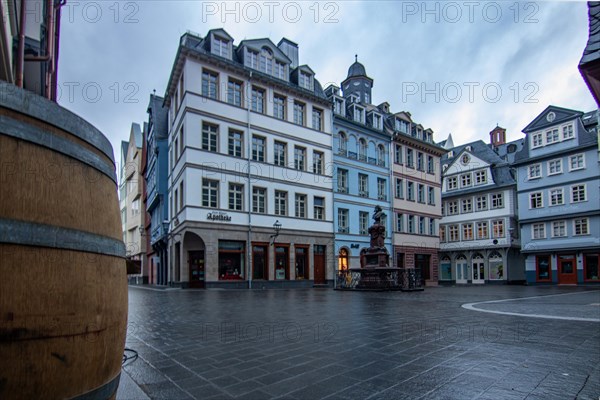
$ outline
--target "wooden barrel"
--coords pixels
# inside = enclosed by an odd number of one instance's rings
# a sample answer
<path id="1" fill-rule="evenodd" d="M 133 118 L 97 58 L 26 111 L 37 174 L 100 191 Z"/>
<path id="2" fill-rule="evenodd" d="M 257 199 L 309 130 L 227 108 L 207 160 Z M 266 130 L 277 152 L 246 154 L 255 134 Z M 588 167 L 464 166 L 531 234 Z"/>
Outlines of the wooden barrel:
<path id="1" fill-rule="evenodd" d="M 97 129 L 79 117 L 49 100 L 2 82 L 0 86 L 0 399 L 107 399 L 115 396 L 119 381 L 125 340 L 127 319 L 127 294 L 126 273 L 113 153 L 110 143 Z"/>

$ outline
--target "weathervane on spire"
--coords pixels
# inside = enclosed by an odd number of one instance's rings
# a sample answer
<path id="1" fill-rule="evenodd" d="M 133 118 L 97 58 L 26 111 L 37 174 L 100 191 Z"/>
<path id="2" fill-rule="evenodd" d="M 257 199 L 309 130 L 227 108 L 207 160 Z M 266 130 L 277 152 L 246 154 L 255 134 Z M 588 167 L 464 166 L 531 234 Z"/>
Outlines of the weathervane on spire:
<path id="1" fill-rule="evenodd" d="M 355 55 L 355 62 L 357 62 L 357 57 L 358 57 L 356 53 Z"/>

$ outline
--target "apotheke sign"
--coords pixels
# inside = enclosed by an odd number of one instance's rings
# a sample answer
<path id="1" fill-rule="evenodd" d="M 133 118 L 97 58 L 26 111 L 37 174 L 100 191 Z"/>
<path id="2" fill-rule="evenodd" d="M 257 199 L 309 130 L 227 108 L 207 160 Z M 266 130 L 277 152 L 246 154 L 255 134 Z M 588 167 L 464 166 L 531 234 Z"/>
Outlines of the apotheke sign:
<path id="1" fill-rule="evenodd" d="M 227 222 L 231 222 L 231 216 L 224 212 L 210 212 L 209 214 L 208 212 L 206 219 L 210 221 Z"/>

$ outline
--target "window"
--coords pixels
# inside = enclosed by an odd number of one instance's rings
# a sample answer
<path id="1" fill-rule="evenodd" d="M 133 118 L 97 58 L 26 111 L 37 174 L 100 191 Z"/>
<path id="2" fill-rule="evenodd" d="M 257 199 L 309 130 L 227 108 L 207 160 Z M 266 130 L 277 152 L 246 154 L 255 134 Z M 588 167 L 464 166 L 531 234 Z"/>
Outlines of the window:
<path id="1" fill-rule="evenodd" d="M 313 151 L 313 173 L 321 175 L 323 174 L 324 164 L 324 154 L 321 152 L 317 151 Z"/>
<path id="2" fill-rule="evenodd" d="M 571 123 L 570 125 L 564 126 L 563 126 L 562 130 L 563 136 L 563 140 L 565 139 L 569 139 L 574 138 L 574 135 L 573 126 Z"/>
<path id="3" fill-rule="evenodd" d="M 458 201 L 456 200 L 452 201 L 449 201 L 448 204 L 448 215 L 454 215 L 458 214 Z"/>
<path id="4" fill-rule="evenodd" d="M 373 114 L 372 124 L 373 128 L 378 129 L 382 129 L 381 120 L 381 116 L 377 114 Z"/>
<path id="5" fill-rule="evenodd" d="M 387 200 L 386 190 L 387 188 L 387 183 L 386 179 L 381 178 L 377 178 L 377 180 L 378 200 L 383 200 L 383 201 Z"/>
<path id="6" fill-rule="evenodd" d="M 243 209 L 243 185 L 235 183 L 229 183 L 229 210 L 242 211 Z"/>
<path id="7" fill-rule="evenodd" d="M 553 221 L 552 224 L 552 237 L 566 237 L 566 221 Z"/>
<path id="8" fill-rule="evenodd" d="M 463 230 L 462 234 L 463 238 L 463 240 L 473 240 L 473 224 L 471 223 L 467 223 L 462 225 Z"/>
<path id="9" fill-rule="evenodd" d="M 487 174 L 485 170 L 483 171 L 476 171 L 475 174 L 475 184 L 478 185 L 487 183 Z"/>
<path id="10" fill-rule="evenodd" d="M 459 226 L 457 225 L 451 225 L 448 227 L 449 233 L 449 241 L 453 242 L 458 241 L 459 241 Z"/>
<path id="11" fill-rule="evenodd" d="M 241 131 L 229 130 L 228 147 L 228 154 L 235 157 L 242 157 L 242 149 L 243 145 L 242 141 L 243 137 L 243 133 Z"/>
<path id="12" fill-rule="evenodd" d="M 428 156 L 427 172 L 431 174 L 435 173 L 434 172 L 434 159 L 432 156 Z"/>
<path id="13" fill-rule="evenodd" d="M 185 198 L 184 195 L 184 182 L 183 179 L 180 183 L 179 188 L 180 197 L 179 208 L 180 210 L 183 209 L 184 205 Z M 138 199 L 137 201 L 139 201 Z"/>
<path id="14" fill-rule="evenodd" d="M 345 193 L 349 192 L 348 191 L 348 170 L 342 169 L 338 169 L 337 178 L 337 182 L 338 192 Z"/>
<path id="15" fill-rule="evenodd" d="M 263 214 L 266 213 L 266 189 L 259 187 L 253 187 L 253 206 L 252 211 L 255 213 L 259 213 Z"/>
<path id="16" fill-rule="evenodd" d="M 472 199 L 470 198 L 466 199 L 462 199 L 461 202 L 461 213 L 468 213 L 472 212 Z"/>
<path id="17" fill-rule="evenodd" d="M 407 167 L 412 168 L 414 168 L 413 149 L 406 149 L 407 154 L 406 155 L 407 163 Z"/>
<path id="18" fill-rule="evenodd" d="M 425 217 L 421 216 L 419 218 L 419 234 L 424 235 L 425 235 Z"/>
<path id="19" fill-rule="evenodd" d="M 424 154 L 420 152 L 417 152 L 417 170 L 422 171 L 424 171 Z"/>
<path id="20" fill-rule="evenodd" d="M 368 232 L 369 212 L 360 211 L 359 214 L 359 234 L 362 235 L 366 235 Z"/>
<path id="21" fill-rule="evenodd" d="M 574 235 L 589 235 L 589 219 L 587 218 L 582 218 L 580 219 L 575 219 L 574 222 Z"/>
<path id="22" fill-rule="evenodd" d="M 377 161 L 379 166 L 385 166 L 385 155 L 386 153 L 385 148 L 384 146 L 380 144 L 377 148 Z"/>
<path id="23" fill-rule="evenodd" d="M 252 87 L 251 96 L 251 110 L 260 113 L 264 113 L 265 111 L 264 102 L 265 104 L 265 93 L 264 89 L 259 88 L 255 87 Z"/>
<path id="24" fill-rule="evenodd" d="M 338 232 L 341 233 L 348 233 L 349 231 L 348 220 L 348 216 L 349 210 L 340 208 L 338 210 Z"/>
<path id="25" fill-rule="evenodd" d="M 286 152 L 287 154 L 287 144 L 283 142 L 275 141 L 274 144 L 274 164 L 279 166 L 286 167 L 287 165 Z"/>
<path id="26" fill-rule="evenodd" d="M 404 232 L 404 227 L 403 214 L 401 213 L 396 213 L 396 231 L 399 232 Z"/>
<path id="27" fill-rule="evenodd" d="M 466 187 L 471 186 L 472 182 L 472 178 L 470 173 L 466 174 L 463 174 L 460 176 L 461 180 L 461 187 Z"/>
<path id="28" fill-rule="evenodd" d="M 300 71 L 299 76 L 299 86 L 306 89 L 312 90 L 312 84 L 311 75 L 306 73 L 302 71 Z"/>
<path id="29" fill-rule="evenodd" d="M 396 144 L 395 146 L 394 153 L 394 162 L 397 164 L 402 164 L 403 156 L 402 158 L 403 149 L 401 145 Z"/>
<path id="30" fill-rule="evenodd" d="M 559 188 L 555 189 L 551 189 L 550 192 L 550 205 L 553 206 L 559 205 L 563 205 L 564 203 L 563 189 L 562 188 Z"/>
<path id="31" fill-rule="evenodd" d="M 139 198 L 132 201 L 132 215 L 136 215 L 140 213 L 140 202 Z M 181 208 L 182 208 L 181 204 L 180 207 Z"/>
<path id="32" fill-rule="evenodd" d="M 418 190 L 417 199 L 419 203 L 425 203 L 425 186 L 422 184 L 418 184 Z"/>
<path id="33" fill-rule="evenodd" d="M 551 144 L 555 143 L 559 141 L 559 133 L 558 129 L 551 129 L 553 130 L 548 130 L 546 133 L 546 144 Z"/>
<path id="34" fill-rule="evenodd" d="M 358 175 L 359 181 L 359 196 L 364 197 L 369 197 L 368 179 L 368 175 L 359 173 Z"/>
<path id="35" fill-rule="evenodd" d="M 402 179 L 398 178 L 396 178 L 395 189 L 395 197 L 400 199 L 404 198 L 404 184 Z"/>
<path id="36" fill-rule="evenodd" d="M 298 170 L 304 171 L 306 168 L 306 149 L 303 147 L 295 146 L 294 149 L 294 168 Z"/>
<path id="37" fill-rule="evenodd" d="M 253 136 L 252 141 L 252 160 L 260 162 L 265 162 L 265 138 L 263 137 L 257 136 Z"/>
<path id="38" fill-rule="evenodd" d="M 184 138 L 184 126 L 183 123 L 180 129 L 179 142 L 179 156 L 180 158 L 183 154 L 184 149 L 185 145 Z"/>
<path id="39" fill-rule="evenodd" d="M 415 233 L 414 216 L 415 215 L 408 215 L 408 233 Z"/>
<path id="40" fill-rule="evenodd" d="M 433 187 L 428 187 L 428 204 L 431 205 L 435 205 L 435 192 Z"/>
<path id="41" fill-rule="evenodd" d="M 543 137 L 542 133 L 534 133 L 532 136 L 532 148 L 534 148 L 541 147 L 543 144 Z"/>
<path id="42" fill-rule="evenodd" d="M 494 220 L 496 221 L 492 221 L 493 237 L 496 238 L 502 238 L 505 236 L 504 231 L 504 220 Z"/>
<path id="43" fill-rule="evenodd" d="M 207 97 L 214 99 L 217 99 L 218 95 L 218 90 L 217 92 L 218 84 L 218 73 L 206 70 L 204 70 L 202 74 L 202 94 Z"/>
<path id="44" fill-rule="evenodd" d="M 477 222 L 476 227 L 477 225 L 477 239 L 489 239 L 488 224 L 487 220 L 482 222 Z"/>
<path id="45" fill-rule="evenodd" d="M 414 193 L 414 182 L 408 181 L 407 184 L 407 200 L 413 201 L 415 200 Z"/>
<path id="46" fill-rule="evenodd" d="M 367 157 L 367 144 L 366 140 L 361 138 L 358 143 L 358 159 L 362 161 L 366 161 Z"/>
<path id="47" fill-rule="evenodd" d="M 542 193 L 540 192 L 533 192 L 535 193 L 530 193 L 530 209 L 535 209 L 544 207 L 543 206 L 543 202 Z"/>
<path id="48" fill-rule="evenodd" d="M 599 270 L 599 266 L 600 256 L 597 254 L 584 254 L 584 279 L 587 280 L 598 281 L 600 278 Z"/>
<path id="49" fill-rule="evenodd" d="M 535 223 L 533 224 L 532 225 L 532 239 L 546 239 L 545 223 Z"/>
<path id="50" fill-rule="evenodd" d="M 343 100 L 336 98 L 334 100 L 334 113 L 340 115 L 344 114 L 343 113 Z"/>
<path id="51" fill-rule="evenodd" d="M 274 95 L 274 100 L 273 98 L 274 105 L 273 114 L 274 112 L 274 117 L 280 119 L 285 120 L 286 118 L 286 106 L 285 108 L 286 102 L 286 98 L 283 96 L 278 95 Z"/>
<path id="52" fill-rule="evenodd" d="M 452 190 L 457 189 L 458 185 L 458 180 L 456 176 L 452 177 L 448 177 L 447 180 L 447 190 Z"/>
<path id="53" fill-rule="evenodd" d="M 219 279 L 223 279 L 240 280 L 244 279 L 245 269 L 245 243 L 243 242 L 218 240 L 218 266 Z"/>
<path id="54" fill-rule="evenodd" d="M 429 235 L 434 236 L 436 235 L 435 228 L 435 220 L 432 218 L 430 218 L 429 221 Z"/>
<path id="55" fill-rule="evenodd" d="M 491 208 L 493 209 L 502 208 L 504 207 L 503 202 L 503 194 L 501 193 L 491 194 Z"/>
<path id="56" fill-rule="evenodd" d="M 569 157 L 569 161 L 570 171 L 577 170 L 585 168 L 585 163 L 584 154 L 577 154 Z"/>
<path id="57" fill-rule="evenodd" d="M 556 160 L 552 160 L 548 161 L 548 175 L 551 175 L 558 174 L 562 173 L 562 159 L 554 159 Z"/>
<path id="58" fill-rule="evenodd" d="M 322 123 L 323 111 L 319 109 L 313 107 L 312 112 L 312 128 L 316 130 L 322 130 Z"/>
<path id="59" fill-rule="evenodd" d="M 254 69 L 258 69 L 258 53 L 250 50 L 248 49 L 247 53 L 246 54 L 246 65 Z"/>
<path id="60" fill-rule="evenodd" d="M 202 195 L 202 207 L 218 208 L 218 197 L 219 181 L 204 179 L 203 178 Z"/>
<path id="61" fill-rule="evenodd" d="M 533 164 L 528 166 L 528 179 L 536 179 L 541 178 L 541 164 L 537 163 L 539 164 Z"/>
<path id="62" fill-rule="evenodd" d="M 302 103 L 295 101 L 294 102 L 294 123 L 300 125 L 304 125 L 304 121 L 305 119 L 304 115 L 305 111 L 305 105 Z"/>
<path id="63" fill-rule="evenodd" d="M 364 111 L 362 107 L 353 106 L 353 117 L 354 121 L 362 123 L 364 123 Z"/>
<path id="64" fill-rule="evenodd" d="M 338 268 L 340 271 L 344 271 L 348 269 L 348 250 L 344 248 L 343 248 L 339 250 L 338 263 Z"/>
<path id="65" fill-rule="evenodd" d="M 272 75 L 273 63 L 273 56 L 272 52 L 269 48 L 265 47 L 264 46 L 261 50 L 259 58 L 259 70 L 266 73 L 270 75 Z"/>
<path id="66" fill-rule="evenodd" d="M 314 197 L 314 219 L 319 220 L 324 220 L 325 218 L 325 209 L 324 205 L 326 200 L 322 197 Z"/>
<path id="67" fill-rule="evenodd" d="M 585 184 L 581 184 L 579 185 L 575 185 L 571 187 L 571 200 L 573 203 L 586 201 L 586 186 Z"/>
<path id="68" fill-rule="evenodd" d="M 446 227 L 444 226 L 440 226 L 439 231 L 440 242 L 446 242 Z"/>
<path id="69" fill-rule="evenodd" d="M 230 104 L 237 106 L 241 106 L 242 94 L 242 83 L 233 79 L 229 79 L 228 83 L 227 102 Z"/>
<path id="70" fill-rule="evenodd" d="M 218 126 L 204 122 L 202 126 L 202 150 L 214 152 L 218 151 L 217 147 L 218 139 Z"/>
<path id="71" fill-rule="evenodd" d="M 478 211 L 487 210 L 487 195 L 482 195 L 484 196 L 480 196 L 476 197 L 476 210 Z"/>
<path id="72" fill-rule="evenodd" d="M 537 281 L 551 281 L 551 263 L 550 256 L 546 255 L 536 256 L 536 263 Z"/>
<path id="73" fill-rule="evenodd" d="M 295 197 L 295 216 L 298 218 L 306 218 L 306 195 L 302 194 L 296 194 Z"/>
<path id="74" fill-rule="evenodd" d="M 228 41 L 224 39 L 215 36 L 212 37 L 211 46 L 211 53 L 219 56 L 228 58 L 229 56 L 228 45 Z"/>
<path id="75" fill-rule="evenodd" d="M 344 155 L 345 157 L 347 150 L 347 140 L 346 136 L 344 132 L 339 132 L 338 137 L 338 154 Z"/>
<path id="76" fill-rule="evenodd" d="M 287 214 L 287 192 L 275 190 L 275 215 L 286 216 Z"/>

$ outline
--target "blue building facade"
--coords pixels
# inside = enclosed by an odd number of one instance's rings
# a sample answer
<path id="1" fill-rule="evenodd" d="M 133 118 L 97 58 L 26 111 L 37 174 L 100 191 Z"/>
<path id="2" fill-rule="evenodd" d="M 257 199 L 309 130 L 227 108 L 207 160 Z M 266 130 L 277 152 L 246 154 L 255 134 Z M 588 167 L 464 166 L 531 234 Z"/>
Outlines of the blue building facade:
<path id="1" fill-rule="evenodd" d="M 598 269 L 600 249 L 600 177 L 597 120 L 597 111 L 587 113 L 553 106 L 549 106 L 522 131 L 527 135 L 522 150 L 516 154 L 514 164 L 518 173 L 518 206 L 522 245 L 522 252 L 526 257 L 526 278 L 529 284 L 575 284 L 600 283 Z"/>
<path id="2" fill-rule="evenodd" d="M 147 211 L 150 217 L 149 245 L 148 251 L 149 283 L 153 284 L 164 285 L 168 284 L 168 250 L 167 246 L 168 240 L 168 146 L 168 109 L 163 106 L 164 101 L 162 97 L 151 95 L 147 111 L 148 117 L 146 144 L 147 148 L 145 176 L 146 184 L 146 199 Z"/>
<path id="3" fill-rule="evenodd" d="M 373 209 L 379 205 L 386 215 L 382 222 L 386 227 L 385 247 L 392 256 L 391 202 L 390 181 L 391 170 L 389 156 L 391 137 L 385 130 L 383 124 L 385 113 L 377 106 L 371 105 L 371 91 L 374 81 L 367 76 L 364 66 L 357 61 L 349 67 L 347 78 L 342 82 L 343 94 L 336 85 L 329 85 L 324 91 L 334 106 L 333 132 L 333 183 L 335 251 L 337 256 L 337 271 L 360 267 L 360 250 L 369 245 L 368 227 L 372 224 Z"/>

